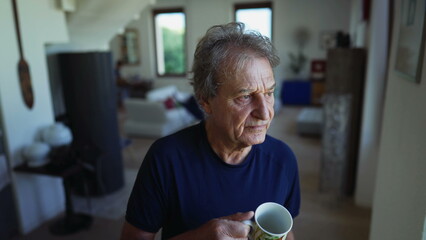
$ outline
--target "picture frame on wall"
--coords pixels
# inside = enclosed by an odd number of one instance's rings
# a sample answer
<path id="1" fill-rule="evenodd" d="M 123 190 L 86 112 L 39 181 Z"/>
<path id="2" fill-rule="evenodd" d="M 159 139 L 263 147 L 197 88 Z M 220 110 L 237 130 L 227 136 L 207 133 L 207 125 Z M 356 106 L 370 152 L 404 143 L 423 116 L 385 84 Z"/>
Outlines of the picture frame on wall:
<path id="1" fill-rule="evenodd" d="M 319 45 L 320 49 L 325 50 L 336 47 L 336 36 L 337 32 L 335 31 L 321 31 L 319 35 Z"/>
<path id="2" fill-rule="evenodd" d="M 138 43 L 138 31 L 135 29 L 125 29 L 124 33 L 121 36 L 121 41 L 120 45 L 121 51 L 121 59 L 124 65 L 136 65 L 140 64 L 139 50 Z"/>
<path id="3" fill-rule="evenodd" d="M 422 68 L 424 55 L 425 29 L 425 14 L 426 0 L 401 0 L 401 14 L 398 32 L 397 47 L 395 63 L 395 70 L 405 78 L 411 81 L 419 83 L 421 80 Z"/>

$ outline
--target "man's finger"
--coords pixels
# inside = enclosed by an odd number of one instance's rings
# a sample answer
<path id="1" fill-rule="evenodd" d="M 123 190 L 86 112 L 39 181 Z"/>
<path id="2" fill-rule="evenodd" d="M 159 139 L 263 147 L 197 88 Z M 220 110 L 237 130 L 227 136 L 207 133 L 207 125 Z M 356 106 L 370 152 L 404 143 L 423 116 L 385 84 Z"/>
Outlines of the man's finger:
<path id="1" fill-rule="evenodd" d="M 253 211 L 249 211 L 249 212 L 242 213 L 238 213 L 231 215 L 220 218 L 223 219 L 235 221 L 242 221 L 251 219 L 254 215 L 254 213 Z"/>
<path id="2" fill-rule="evenodd" d="M 224 232 L 222 233 L 226 236 L 232 237 L 234 240 L 234 238 L 239 239 L 239 238 L 246 239 L 250 231 L 250 227 L 247 225 L 243 223 L 238 221 L 228 220 L 225 219 L 221 221 L 225 221 L 227 226 L 225 227 L 227 228 L 223 228 Z"/>

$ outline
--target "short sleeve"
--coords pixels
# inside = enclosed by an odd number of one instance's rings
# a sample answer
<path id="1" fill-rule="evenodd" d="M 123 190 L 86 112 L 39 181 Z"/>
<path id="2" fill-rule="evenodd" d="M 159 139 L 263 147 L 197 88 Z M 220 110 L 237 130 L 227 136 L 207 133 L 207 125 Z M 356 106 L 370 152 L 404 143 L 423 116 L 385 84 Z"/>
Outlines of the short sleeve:
<path id="1" fill-rule="evenodd" d="M 163 172 L 168 168 L 164 168 L 161 163 L 161 156 L 157 157 L 156 154 L 157 153 L 156 148 L 153 144 L 146 155 L 140 168 L 128 202 L 126 214 L 126 221 L 138 228 L 147 232 L 156 233 L 163 226 L 167 213 L 167 187 L 165 184 L 169 181 L 164 177 L 168 176 L 167 172 Z"/>
<path id="2" fill-rule="evenodd" d="M 289 193 L 284 204 L 284 206 L 288 209 L 292 216 L 294 218 L 299 215 L 300 207 L 300 203 L 301 199 L 300 194 L 300 187 L 298 170 L 297 161 L 295 156 L 293 152 L 288 148 L 290 151 L 291 160 L 290 162 L 293 166 L 289 169 L 292 169 L 292 173 L 287 176 L 291 176 L 288 180 L 290 186 Z"/>

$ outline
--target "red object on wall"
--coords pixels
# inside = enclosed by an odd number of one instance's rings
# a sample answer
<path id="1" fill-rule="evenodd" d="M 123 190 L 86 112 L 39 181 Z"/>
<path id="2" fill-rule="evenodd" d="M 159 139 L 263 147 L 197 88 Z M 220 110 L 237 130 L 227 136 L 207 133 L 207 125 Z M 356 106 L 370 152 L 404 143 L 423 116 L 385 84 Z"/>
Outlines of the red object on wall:
<path id="1" fill-rule="evenodd" d="M 318 60 L 312 60 L 311 63 L 311 78 L 316 79 L 322 79 L 325 77 L 326 65 L 326 61 L 321 59 L 316 59 Z"/>

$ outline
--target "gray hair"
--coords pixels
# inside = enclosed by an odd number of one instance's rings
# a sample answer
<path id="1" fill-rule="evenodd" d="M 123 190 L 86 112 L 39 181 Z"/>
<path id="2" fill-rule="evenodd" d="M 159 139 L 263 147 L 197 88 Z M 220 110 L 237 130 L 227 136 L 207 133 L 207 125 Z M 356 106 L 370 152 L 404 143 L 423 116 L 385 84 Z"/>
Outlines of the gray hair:
<path id="1" fill-rule="evenodd" d="M 217 93 L 217 89 L 220 84 L 222 79 L 227 80 L 237 77 L 245 66 L 248 60 L 258 57 L 266 57 L 273 68 L 279 65 L 280 60 L 276 53 L 276 51 L 269 38 L 265 37 L 256 31 L 245 31 L 245 24 L 237 22 L 232 22 L 224 25 L 216 25 L 208 29 L 204 37 L 199 42 L 196 48 L 192 70 L 192 75 L 191 84 L 193 85 L 195 96 L 198 101 L 205 100 L 215 97 Z"/>

